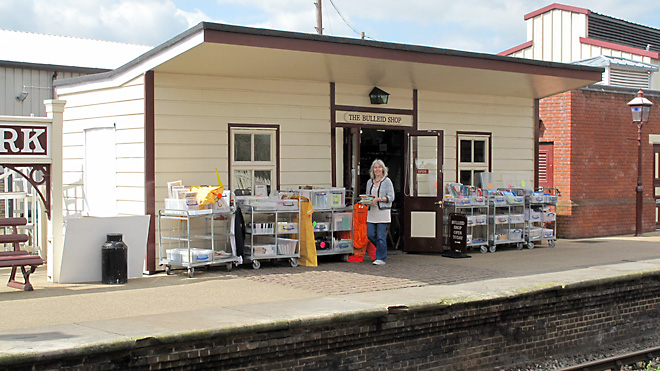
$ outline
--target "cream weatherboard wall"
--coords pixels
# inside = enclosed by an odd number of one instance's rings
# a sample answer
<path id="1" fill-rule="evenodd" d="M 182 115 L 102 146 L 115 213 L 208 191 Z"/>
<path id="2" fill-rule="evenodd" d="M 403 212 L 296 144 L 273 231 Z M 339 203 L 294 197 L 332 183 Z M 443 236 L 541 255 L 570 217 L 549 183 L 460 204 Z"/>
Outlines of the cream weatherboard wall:
<path id="1" fill-rule="evenodd" d="M 619 57 L 658 65 L 658 60 L 642 55 L 621 51 L 599 46 L 582 43 L 579 38 L 587 38 L 588 19 L 586 14 L 573 12 L 567 10 L 555 9 L 526 20 L 527 32 L 527 40 L 533 41 L 533 45 L 510 55 L 514 57 L 568 63 L 601 55 Z"/>
<path id="2" fill-rule="evenodd" d="M 419 130 L 444 130 L 444 183 L 456 182 L 456 133 L 462 131 L 492 133 L 492 172 L 497 175 L 506 173 L 524 173 L 528 175 L 528 179 L 533 180 L 534 162 L 534 109 L 532 100 L 512 97 L 502 97 L 421 91 L 418 95 L 419 116 L 418 123 Z"/>
<path id="3" fill-rule="evenodd" d="M 217 184 L 215 169 L 217 168 L 226 187 L 228 182 L 228 124 L 251 124 L 280 125 L 280 189 L 289 189 L 304 184 L 327 186 L 331 184 L 330 88 L 328 83 L 190 75 L 155 73 L 155 157 L 156 209 L 160 208 L 167 193 L 166 185 L 168 181 L 182 180 L 185 186 Z"/>
<path id="4" fill-rule="evenodd" d="M 84 91 L 80 93 L 74 93 L 58 96 L 67 103 L 64 114 L 63 147 L 64 216 L 81 215 L 88 215 L 87 202 L 85 198 L 85 130 L 103 128 L 115 128 L 116 154 L 116 166 L 117 172 L 115 177 L 117 206 L 116 210 L 118 215 L 144 215 L 145 210 L 144 183 L 144 77 L 140 76 L 118 87 Z"/>

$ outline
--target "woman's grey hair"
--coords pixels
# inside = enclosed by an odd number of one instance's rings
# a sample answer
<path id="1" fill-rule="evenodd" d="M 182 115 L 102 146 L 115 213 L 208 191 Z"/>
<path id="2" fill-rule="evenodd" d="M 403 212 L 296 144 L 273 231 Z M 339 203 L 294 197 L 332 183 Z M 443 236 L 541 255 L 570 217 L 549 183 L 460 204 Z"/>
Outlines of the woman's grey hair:
<path id="1" fill-rule="evenodd" d="M 375 165 L 378 164 L 383 168 L 383 177 L 387 177 L 388 175 L 388 169 L 385 165 L 383 161 L 379 159 L 375 159 L 372 164 L 369 171 L 370 177 L 372 180 L 375 179 L 374 171 L 373 170 Z"/>

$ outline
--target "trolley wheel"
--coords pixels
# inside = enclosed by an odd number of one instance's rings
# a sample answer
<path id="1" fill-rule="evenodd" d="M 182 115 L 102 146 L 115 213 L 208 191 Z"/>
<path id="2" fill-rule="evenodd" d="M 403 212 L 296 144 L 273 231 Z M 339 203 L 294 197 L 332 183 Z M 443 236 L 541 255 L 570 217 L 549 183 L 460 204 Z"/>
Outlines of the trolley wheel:
<path id="1" fill-rule="evenodd" d="M 522 250 L 523 248 L 523 244 L 522 242 L 518 242 L 516 245 L 517 250 Z"/>
<path id="2" fill-rule="evenodd" d="M 496 245 L 492 245 L 494 246 L 490 246 L 489 251 L 492 253 L 496 252 Z"/>
<path id="3" fill-rule="evenodd" d="M 548 243 L 551 248 L 554 248 L 555 246 L 555 241 L 553 240 L 549 240 Z"/>
<path id="4" fill-rule="evenodd" d="M 226 265 L 226 269 L 229 273 L 231 271 L 233 267 L 233 263 L 232 262 L 228 262 Z"/>
<path id="5" fill-rule="evenodd" d="M 535 247 L 534 243 L 530 241 L 529 243 L 528 241 L 527 248 L 529 249 L 533 249 Z"/>
<path id="6" fill-rule="evenodd" d="M 165 269 L 166 275 L 170 275 L 171 273 L 171 265 L 166 265 Z"/>
<path id="7" fill-rule="evenodd" d="M 189 278 L 193 278 L 194 274 L 194 267 L 190 267 L 192 268 L 188 268 L 188 274 Z"/>
<path id="8" fill-rule="evenodd" d="M 486 246 L 481 246 L 480 249 L 481 253 L 485 253 L 484 254 L 488 252 L 488 247 Z"/>
<path id="9" fill-rule="evenodd" d="M 298 259 L 296 258 L 292 258 L 291 257 L 290 262 L 291 267 L 297 267 L 298 265 Z"/>
<path id="10" fill-rule="evenodd" d="M 344 262 L 348 262 L 349 256 L 351 255 L 347 254 L 343 254 L 342 256 L 341 254 L 341 260 Z"/>
<path id="11" fill-rule="evenodd" d="M 259 269 L 261 265 L 259 261 L 257 260 L 253 260 L 252 265 L 253 269 Z"/>

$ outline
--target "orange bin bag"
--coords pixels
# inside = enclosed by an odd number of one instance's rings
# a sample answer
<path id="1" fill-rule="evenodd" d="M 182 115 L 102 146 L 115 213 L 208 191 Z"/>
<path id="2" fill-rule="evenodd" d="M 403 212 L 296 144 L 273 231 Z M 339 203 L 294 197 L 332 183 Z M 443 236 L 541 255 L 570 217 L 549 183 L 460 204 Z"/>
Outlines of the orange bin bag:
<path id="1" fill-rule="evenodd" d="M 354 205 L 354 227 L 353 240 L 354 254 L 347 260 L 350 262 L 359 262 L 363 261 L 365 252 L 367 249 L 368 241 L 366 229 L 366 223 L 368 211 L 368 206 L 359 203 Z"/>

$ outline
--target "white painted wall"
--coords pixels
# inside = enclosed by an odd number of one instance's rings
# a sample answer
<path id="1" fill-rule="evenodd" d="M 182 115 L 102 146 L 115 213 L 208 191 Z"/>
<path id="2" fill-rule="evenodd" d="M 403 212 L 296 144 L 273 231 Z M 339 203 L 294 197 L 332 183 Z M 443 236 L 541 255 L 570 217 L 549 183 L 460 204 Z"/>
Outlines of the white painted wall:
<path id="1" fill-rule="evenodd" d="M 420 130 L 444 130 L 444 183 L 456 182 L 456 132 L 461 131 L 471 131 L 492 133 L 492 172 L 499 175 L 506 173 L 525 173 L 533 180 L 534 162 L 534 111 L 533 102 L 528 99 L 445 93 L 423 91 L 418 93 L 419 105 L 419 122 L 418 126 Z"/>
<path id="2" fill-rule="evenodd" d="M 155 73 L 156 116 L 155 121 L 156 153 L 156 209 L 160 208 L 167 193 L 167 181 L 182 180 L 185 186 L 217 184 L 215 171 L 216 167 L 224 184 L 228 187 L 228 124 L 267 124 L 280 126 L 281 151 L 280 188 L 287 189 L 303 184 L 329 186 L 331 182 L 330 88 L 328 83 L 272 80 L 261 80 L 208 76 L 178 75 Z"/>
<path id="3" fill-rule="evenodd" d="M 116 215 L 144 215 L 144 80 L 142 76 L 116 88 L 92 90 L 85 92 L 60 95 L 60 99 L 68 101 L 64 113 L 63 158 L 64 216 L 88 215 L 84 200 L 85 194 L 84 182 L 85 178 L 85 129 L 92 129 L 116 127 L 115 135 L 116 149 Z"/>

